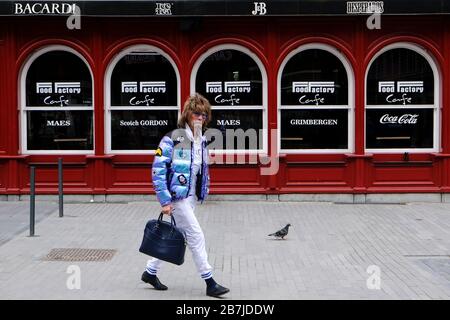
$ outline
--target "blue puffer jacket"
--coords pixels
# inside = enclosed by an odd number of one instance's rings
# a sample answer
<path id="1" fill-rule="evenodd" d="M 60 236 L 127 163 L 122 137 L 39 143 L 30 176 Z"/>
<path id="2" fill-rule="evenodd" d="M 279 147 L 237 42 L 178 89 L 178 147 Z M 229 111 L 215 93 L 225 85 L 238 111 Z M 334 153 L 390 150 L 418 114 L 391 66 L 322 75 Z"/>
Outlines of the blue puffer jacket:
<path id="1" fill-rule="evenodd" d="M 153 186 L 161 206 L 165 206 L 173 201 L 187 198 L 191 185 L 191 177 L 193 157 L 193 142 L 189 139 L 185 129 L 177 129 L 170 132 L 163 137 L 156 151 L 152 169 L 152 174 Z M 203 202 L 206 198 L 209 191 L 209 181 L 208 156 L 206 139 L 203 135 L 202 140 L 202 164 L 201 171 L 197 176 L 196 191 L 197 199 Z"/>

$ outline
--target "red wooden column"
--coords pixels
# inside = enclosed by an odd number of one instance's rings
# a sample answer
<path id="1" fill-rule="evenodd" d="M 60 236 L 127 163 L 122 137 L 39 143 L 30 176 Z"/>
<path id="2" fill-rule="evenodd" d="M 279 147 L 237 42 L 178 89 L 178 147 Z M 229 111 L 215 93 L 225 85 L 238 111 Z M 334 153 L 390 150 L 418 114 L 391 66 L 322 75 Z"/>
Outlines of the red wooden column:
<path id="1" fill-rule="evenodd" d="M 8 182 L 7 178 L 8 166 L 8 158 L 6 155 L 6 134 L 7 129 L 6 120 L 4 116 L 0 116 L 0 194 L 6 193 Z M 5 60 L 4 56 L 5 46 L 5 36 L 4 31 L 6 28 L 5 24 L 0 22 L 0 70 L 5 70 Z M 5 98 L 6 94 L 4 87 L 6 81 L 5 72 L 0 72 L 0 96 Z M 0 109 L 0 114 L 3 115 L 4 110 Z M 4 108 L 1 105 L 0 108 Z"/>
<path id="2" fill-rule="evenodd" d="M 5 144 L 5 155 L 8 160 L 7 165 L 4 167 L 6 180 L 6 194 L 20 194 L 27 185 L 29 180 L 29 173 L 27 163 L 29 156 L 24 156 L 19 154 L 20 143 L 19 139 L 20 135 L 19 122 L 18 87 L 19 71 L 21 66 L 17 61 L 17 49 L 16 42 L 17 36 L 12 20 L 5 28 L 4 59 L 4 68 L 1 69 L 4 74 L 4 85 L 5 95 L 2 95 L 2 117 L 5 125 L 2 131 L 6 139 Z"/>
<path id="3" fill-rule="evenodd" d="M 94 147 L 95 155 L 86 156 L 87 169 L 90 175 L 88 184 L 92 187 L 93 194 L 106 194 L 108 190 L 112 185 L 113 167 L 112 163 L 114 155 L 105 155 L 105 136 L 106 138 L 105 125 L 105 76 L 109 61 L 105 61 L 105 52 L 103 36 L 104 27 L 99 22 L 89 19 L 86 28 L 93 30 L 88 40 L 91 44 L 92 51 L 92 58 L 94 65 L 92 70 L 93 76 L 94 92 L 95 96 L 94 113 L 95 126 Z"/>
<path id="4" fill-rule="evenodd" d="M 440 167 L 438 173 L 441 180 L 441 190 L 445 193 L 450 193 L 450 94 L 449 90 L 450 86 L 450 25 L 446 19 L 443 23 L 444 27 L 440 30 L 444 31 L 443 44 L 444 49 L 442 54 L 444 59 L 442 67 L 442 83 L 441 81 L 442 86 L 441 90 L 442 94 L 441 117 L 441 143 L 442 149 L 441 153 L 436 155 L 440 159 L 439 163 Z"/>
<path id="5" fill-rule="evenodd" d="M 271 23 L 267 22 L 267 59 L 269 63 L 267 67 L 268 95 L 267 115 L 268 119 L 267 135 L 268 143 L 268 154 L 271 160 L 268 165 L 264 165 L 265 167 L 274 166 L 274 162 L 278 164 L 278 170 L 273 174 L 264 176 L 262 181 L 264 186 L 269 194 L 276 193 L 279 188 L 280 166 L 280 159 L 277 148 L 279 136 L 276 134 L 277 128 L 278 107 L 277 100 L 278 95 L 277 78 L 278 70 L 276 61 L 277 61 L 279 45 L 279 27 L 278 23 Z"/>
<path id="6" fill-rule="evenodd" d="M 365 135 L 365 85 L 365 78 L 366 64 L 364 63 L 365 59 L 367 44 L 366 32 L 370 32 L 366 26 L 366 17 L 355 17 L 354 42 L 355 43 L 353 53 L 357 63 L 354 65 L 355 87 L 355 111 L 354 109 L 355 133 L 354 139 L 355 145 L 355 152 L 351 155 L 347 155 L 347 159 L 350 163 L 352 179 L 353 189 L 355 193 L 365 193 L 367 189 L 368 184 L 367 180 L 371 170 L 371 164 L 372 154 L 365 154 L 365 143 L 364 139 Z"/>

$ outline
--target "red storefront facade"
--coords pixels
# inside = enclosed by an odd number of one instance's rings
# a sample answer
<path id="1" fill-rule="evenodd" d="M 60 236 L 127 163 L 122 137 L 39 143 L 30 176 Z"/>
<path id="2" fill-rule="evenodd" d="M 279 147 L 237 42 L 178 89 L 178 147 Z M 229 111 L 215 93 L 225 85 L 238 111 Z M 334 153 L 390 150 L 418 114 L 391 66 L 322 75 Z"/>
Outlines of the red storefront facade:
<path id="1" fill-rule="evenodd" d="M 450 192 L 450 31 L 449 15 L 381 15 L 381 29 L 369 29 L 366 24 L 367 16 L 338 15 L 334 16 L 198 17 L 81 17 L 81 30 L 67 30 L 64 17 L 0 17 L 0 196 L 29 194 L 29 167 L 37 165 L 37 193 L 44 194 L 57 194 L 57 171 L 54 165 L 60 156 L 64 161 L 64 189 L 66 194 L 106 195 L 111 194 L 152 194 L 151 171 L 154 150 L 114 151 L 111 118 L 117 112 L 111 101 L 110 84 L 114 77 L 113 62 L 130 48 L 150 48 L 170 61 L 175 71 L 176 89 L 175 108 L 181 109 L 184 99 L 198 88 L 195 83 L 196 75 L 201 73 L 201 62 L 211 53 L 229 50 L 240 51 L 255 61 L 260 73 L 260 102 L 249 103 L 248 111 L 257 114 L 248 119 L 260 119 L 259 129 L 263 129 L 261 154 L 272 156 L 272 163 L 263 164 L 265 157 L 257 157 L 257 163 L 211 164 L 211 194 L 400 194 L 406 193 L 443 194 Z M 23 145 L 39 138 L 39 132 L 27 132 L 29 102 L 24 103 L 27 79 L 24 70 L 31 70 L 33 60 L 54 49 L 76 55 L 86 64 L 92 78 L 92 101 L 74 111 L 92 112 L 92 147 L 85 152 L 29 149 Z M 330 136 L 317 138 L 318 147 L 295 148 L 283 141 L 303 141 L 321 131 L 305 131 L 304 137 L 294 137 L 289 134 L 302 128 L 283 131 L 282 127 L 296 122 L 289 113 L 293 106 L 283 102 L 283 92 L 293 92 L 294 81 L 299 88 L 305 83 L 301 77 L 303 65 L 299 55 L 298 70 L 285 77 L 296 77 L 288 91 L 283 91 L 284 72 L 291 58 L 308 50 L 321 50 L 336 57 L 346 74 L 346 85 L 340 86 L 337 79 L 328 93 L 341 90 L 343 102 L 338 99 L 330 104 L 340 110 L 339 121 L 347 124 L 338 131 L 327 131 Z M 424 58 L 429 65 L 432 87 L 427 87 L 427 80 L 411 77 L 406 80 L 416 81 L 418 93 L 430 91 L 427 98 L 408 108 L 406 124 L 410 125 L 420 123 L 413 119 L 427 118 L 427 127 L 392 134 L 379 124 L 384 121 L 368 121 L 368 117 L 383 118 L 397 131 L 403 124 L 390 106 L 383 109 L 382 97 L 372 103 L 368 93 L 381 94 L 383 84 L 396 90 L 404 79 L 395 76 L 373 79 L 377 89 L 368 88 L 370 68 L 376 59 L 391 49 L 410 50 Z M 411 145 L 382 146 L 396 139 L 414 140 Z M 274 159 L 279 159 L 279 169 L 268 175 L 262 173 L 262 169 L 274 165 Z M 297 106 L 298 114 L 314 114 L 315 101 L 303 109 Z M 399 62 L 392 57 L 392 68 L 386 74 L 393 74 Z M 326 143 L 334 139 L 333 135 L 341 135 L 334 148 Z M 400 109 L 406 107 L 404 98 L 395 105 Z M 321 123 L 302 120 L 303 125 Z M 410 69 L 419 68 L 416 61 Z M 323 109 L 324 120 L 329 109 Z M 410 87 L 405 92 L 416 92 Z M 415 134 L 425 136 L 414 139 Z"/>

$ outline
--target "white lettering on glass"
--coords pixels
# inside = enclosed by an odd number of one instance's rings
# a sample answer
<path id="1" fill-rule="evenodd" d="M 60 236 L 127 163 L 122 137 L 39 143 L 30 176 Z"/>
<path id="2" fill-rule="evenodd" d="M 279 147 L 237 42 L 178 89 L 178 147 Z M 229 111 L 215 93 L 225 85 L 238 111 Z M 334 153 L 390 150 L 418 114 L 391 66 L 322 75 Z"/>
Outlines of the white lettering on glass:
<path id="1" fill-rule="evenodd" d="M 155 102 L 155 98 L 150 98 L 149 95 L 146 95 L 144 99 L 145 100 L 138 100 L 137 97 L 132 97 L 129 102 L 130 105 L 135 106 L 143 105 L 150 106 L 150 104 L 154 104 Z"/>
<path id="2" fill-rule="evenodd" d="M 393 116 L 388 114 L 384 114 L 380 119 L 379 122 L 382 124 L 416 124 L 418 120 L 419 115 L 417 114 L 404 114 L 400 116 Z"/>
<path id="3" fill-rule="evenodd" d="M 64 106 L 68 106 L 69 104 L 69 100 L 64 97 L 65 96 L 61 96 L 60 95 L 59 100 L 55 100 L 51 99 L 51 96 L 47 96 L 44 100 L 44 104 L 53 106 L 58 104 L 62 107 Z"/>
<path id="4" fill-rule="evenodd" d="M 223 98 L 222 95 L 219 95 L 214 98 L 215 102 L 219 104 L 224 104 L 228 103 L 232 105 L 239 104 L 240 98 L 235 97 L 235 94 L 231 94 L 230 97 L 231 98 Z"/>

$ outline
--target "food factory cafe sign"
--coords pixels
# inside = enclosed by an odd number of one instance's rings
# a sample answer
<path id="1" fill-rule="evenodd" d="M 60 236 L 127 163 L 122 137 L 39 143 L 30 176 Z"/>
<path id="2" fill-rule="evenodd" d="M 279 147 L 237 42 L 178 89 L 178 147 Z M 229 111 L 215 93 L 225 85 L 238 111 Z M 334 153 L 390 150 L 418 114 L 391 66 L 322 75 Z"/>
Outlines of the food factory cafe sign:
<path id="1" fill-rule="evenodd" d="M 450 14 L 450 5 L 448 1 L 432 0 L 428 1 L 418 0 L 409 0 L 407 6 L 403 0 L 379 1 L 309 0 L 286 0 L 282 1 L 276 0 L 255 1 L 241 0 L 178 0 L 166 1 L 144 0 L 132 0 L 128 1 L 116 0 L 66 1 L 22 1 L 0 0 L 0 16 L 64 15 L 71 15 L 76 13 L 76 7 L 80 8 L 81 16 L 296 16 L 319 15 L 342 15 L 369 14 L 373 12 L 388 14 Z"/>

